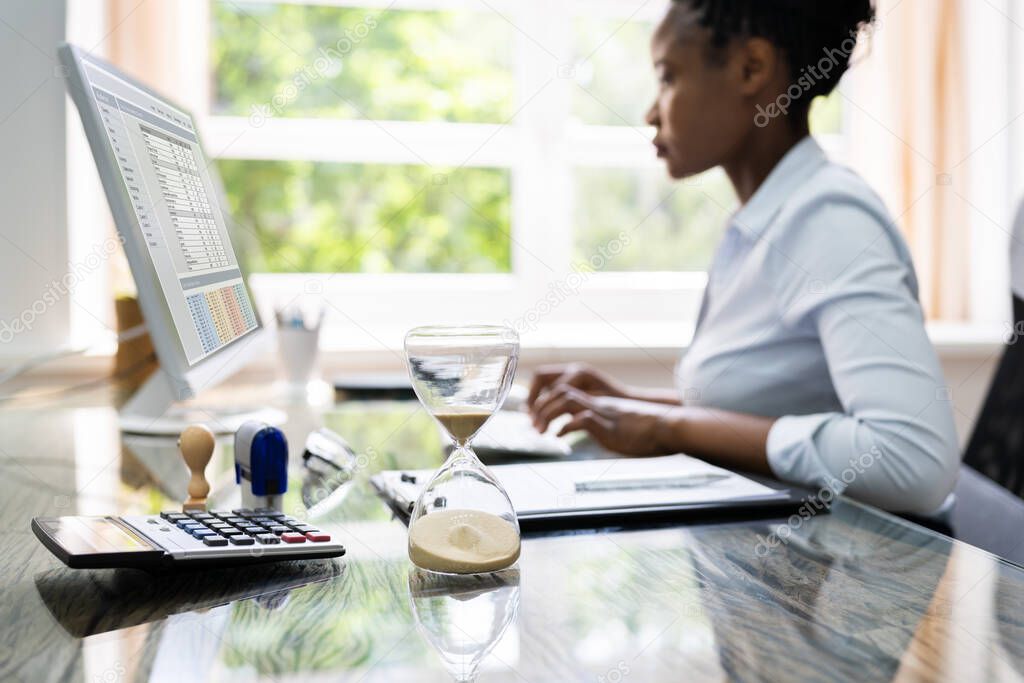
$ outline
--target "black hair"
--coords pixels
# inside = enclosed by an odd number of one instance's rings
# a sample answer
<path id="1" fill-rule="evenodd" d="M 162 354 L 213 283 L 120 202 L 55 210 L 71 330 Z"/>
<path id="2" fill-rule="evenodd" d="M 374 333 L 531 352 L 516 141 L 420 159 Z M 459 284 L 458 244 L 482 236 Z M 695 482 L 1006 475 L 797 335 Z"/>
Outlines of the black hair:
<path id="1" fill-rule="evenodd" d="M 680 8 L 689 9 L 688 17 L 696 19 L 698 25 L 711 31 L 711 52 L 718 55 L 735 38 L 761 37 L 771 42 L 785 54 L 790 70 L 791 82 L 802 87 L 805 97 L 800 98 L 800 107 L 806 112 L 815 96 L 831 94 L 849 67 L 850 58 L 860 30 L 873 24 L 875 16 L 875 0 L 673 0 L 673 10 Z M 828 73 L 818 67 L 824 60 L 829 60 Z M 816 73 L 821 77 L 808 77 Z"/>

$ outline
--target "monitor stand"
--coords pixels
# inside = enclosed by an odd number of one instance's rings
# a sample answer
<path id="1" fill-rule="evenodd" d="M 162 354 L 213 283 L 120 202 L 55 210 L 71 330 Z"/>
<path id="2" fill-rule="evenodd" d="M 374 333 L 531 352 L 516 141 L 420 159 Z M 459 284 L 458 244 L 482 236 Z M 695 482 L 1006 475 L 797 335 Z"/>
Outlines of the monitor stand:
<path id="1" fill-rule="evenodd" d="M 288 416 L 282 411 L 271 408 L 251 408 L 241 407 L 228 411 L 218 407 L 188 406 L 174 406 L 178 398 L 167 374 L 158 368 L 142 385 L 120 411 L 119 424 L 122 432 L 136 434 L 177 436 L 190 424 L 203 423 L 217 434 L 232 434 L 247 420 L 258 420 L 273 425 L 283 424 Z"/>

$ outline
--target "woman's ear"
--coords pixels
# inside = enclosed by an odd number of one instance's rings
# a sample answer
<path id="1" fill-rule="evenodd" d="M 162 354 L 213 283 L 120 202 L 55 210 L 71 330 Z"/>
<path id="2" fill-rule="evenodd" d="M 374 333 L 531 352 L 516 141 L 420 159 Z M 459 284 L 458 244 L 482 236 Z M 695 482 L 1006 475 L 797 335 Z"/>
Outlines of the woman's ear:
<path id="1" fill-rule="evenodd" d="M 755 96 L 773 85 L 778 75 L 781 62 L 781 57 L 778 48 L 765 38 L 754 37 L 738 41 L 734 56 L 736 68 L 734 72 L 737 78 L 741 94 L 748 96 Z"/>

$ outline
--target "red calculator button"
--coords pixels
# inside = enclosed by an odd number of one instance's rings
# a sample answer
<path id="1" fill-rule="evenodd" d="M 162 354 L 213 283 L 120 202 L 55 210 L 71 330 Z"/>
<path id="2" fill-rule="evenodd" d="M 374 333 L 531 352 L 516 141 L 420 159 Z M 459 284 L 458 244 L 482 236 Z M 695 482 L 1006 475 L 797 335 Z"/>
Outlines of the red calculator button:
<path id="1" fill-rule="evenodd" d="M 315 542 L 327 542 L 331 540 L 331 535 L 321 532 L 306 532 L 305 537 L 309 540 Z"/>
<path id="2" fill-rule="evenodd" d="M 281 541 L 288 543 L 302 543 L 306 541 L 306 537 L 302 534 L 298 533 L 285 533 L 280 536 Z"/>

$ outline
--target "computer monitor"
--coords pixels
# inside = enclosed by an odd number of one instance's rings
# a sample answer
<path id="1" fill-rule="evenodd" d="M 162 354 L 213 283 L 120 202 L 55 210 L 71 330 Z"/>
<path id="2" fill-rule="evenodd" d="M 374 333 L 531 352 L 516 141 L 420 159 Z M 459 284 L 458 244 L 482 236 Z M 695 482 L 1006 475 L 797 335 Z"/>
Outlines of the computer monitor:
<path id="1" fill-rule="evenodd" d="M 141 310 L 161 366 L 121 409 L 121 428 L 127 432 L 176 434 L 190 421 L 203 421 L 216 431 L 229 432 L 254 414 L 247 412 L 228 414 L 174 408 L 174 402 L 185 400 L 227 378 L 264 347 L 266 334 L 248 291 L 227 230 L 219 177 L 203 150 L 191 114 L 102 60 L 71 44 L 61 44 L 58 57 L 66 71 L 69 94 L 78 109 L 135 283 Z M 262 418 L 276 423 L 282 417 L 278 411 L 263 411 Z"/>

